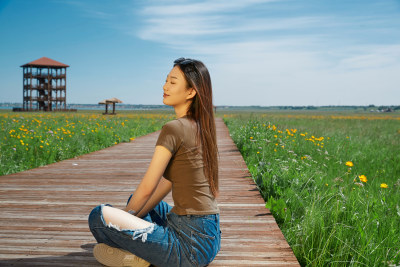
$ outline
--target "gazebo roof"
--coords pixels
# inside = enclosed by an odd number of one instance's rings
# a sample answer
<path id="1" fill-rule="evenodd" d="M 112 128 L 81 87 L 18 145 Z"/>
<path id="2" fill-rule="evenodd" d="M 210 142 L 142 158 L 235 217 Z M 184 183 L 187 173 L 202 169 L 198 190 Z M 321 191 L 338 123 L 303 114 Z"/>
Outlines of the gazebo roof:
<path id="1" fill-rule="evenodd" d="M 60 68 L 64 67 L 68 67 L 70 66 L 46 57 L 43 57 L 41 58 L 25 64 L 20 67 L 27 67 L 31 66 L 36 67 L 40 66 L 41 67 L 56 67 Z"/>
<path id="2" fill-rule="evenodd" d="M 99 104 L 103 104 L 118 103 L 123 103 L 122 101 L 114 97 L 112 98 L 103 100 L 98 103 Z"/>
<path id="3" fill-rule="evenodd" d="M 120 103 L 124 103 L 122 101 L 114 97 L 113 98 L 107 99 L 106 98 L 106 102 Z"/>

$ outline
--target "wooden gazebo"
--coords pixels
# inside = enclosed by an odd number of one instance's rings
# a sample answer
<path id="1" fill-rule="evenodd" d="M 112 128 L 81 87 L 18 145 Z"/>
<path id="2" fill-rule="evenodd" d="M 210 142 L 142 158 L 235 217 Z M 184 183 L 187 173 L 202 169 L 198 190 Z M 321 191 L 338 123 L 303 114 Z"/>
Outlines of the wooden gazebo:
<path id="1" fill-rule="evenodd" d="M 99 102 L 99 104 L 104 104 L 105 106 L 105 113 L 102 114 L 104 115 L 116 115 L 115 110 L 115 104 L 118 103 L 123 103 L 122 101 L 114 97 L 114 98 L 107 99 Z M 108 113 L 108 105 L 111 104 L 112 104 L 112 113 Z"/>
<path id="2" fill-rule="evenodd" d="M 66 110 L 66 70 L 69 66 L 65 64 L 46 57 L 41 58 L 36 60 L 22 65 L 23 71 L 23 111 L 38 111 L 42 110 L 45 111 Z"/>

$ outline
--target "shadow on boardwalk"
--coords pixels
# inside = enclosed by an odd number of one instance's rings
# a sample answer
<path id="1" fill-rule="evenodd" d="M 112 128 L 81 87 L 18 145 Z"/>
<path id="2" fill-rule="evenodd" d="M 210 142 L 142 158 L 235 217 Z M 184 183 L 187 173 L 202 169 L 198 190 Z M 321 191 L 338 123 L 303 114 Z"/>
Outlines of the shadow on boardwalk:
<path id="1" fill-rule="evenodd" d="M 139 138 L 132 142 L 119 144 L 99 151 L 27 171 L 0 177 L 0 239 L 0 266 L 100 266 L 91 255 L 95 242 L 88 228 L 87 217 L 92 208 L 101 203 L 109 203 L 122 209 L 127 198 L 140 182 L 150 161 L 159 131 Z M 297 261 L 270 212 L 265 207 L 264 202 L 251 178 L 243 159 L 233 142 L 226 127 L 221 119 L 216 119 L 220 156 L 220 195 L 218 201 L 221 212 L 221 221 L 222 239 L 221 250 L 210 266 L 299 266 Z M 172 198 L 169 194 L 165 200 L 172 205 Z"/>

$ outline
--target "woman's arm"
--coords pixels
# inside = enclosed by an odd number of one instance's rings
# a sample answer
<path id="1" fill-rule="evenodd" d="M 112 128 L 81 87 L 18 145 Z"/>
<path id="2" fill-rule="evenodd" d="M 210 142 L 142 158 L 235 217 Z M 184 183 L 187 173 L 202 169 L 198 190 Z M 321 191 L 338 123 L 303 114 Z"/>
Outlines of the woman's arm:
<path id="1" fill-rule="evenodd" d="M 166 179 L 162 177 L 156 189 L 149 199 L 145 205 L 140 211 L 140 212 L 135 215 L 140 218 L 144 216 L 156 206 L 171 190 L 172 188 L 172 183 Z"/>
<path id="2" fill-rule="evenodd" d="M 156 148 L 153 157 L 145 175 L 141 182 L 133 194 L 133 195 L 127 206 L 124 210 L 129 211 L 135 211 L 135 215 L 141 211 L 152 195 L 158 185 L 163 174 L 172 156 L 171 152 L 166 148 L 162 146 L 156 146 Z"/>

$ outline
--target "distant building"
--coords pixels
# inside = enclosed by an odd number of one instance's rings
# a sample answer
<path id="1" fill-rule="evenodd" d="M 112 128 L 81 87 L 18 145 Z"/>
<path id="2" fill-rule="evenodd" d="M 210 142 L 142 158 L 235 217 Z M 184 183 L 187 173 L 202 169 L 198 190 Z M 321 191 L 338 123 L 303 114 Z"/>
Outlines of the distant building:
<path id="1" fill-rule="evenodd" d="M 46 57 L 41 58 L 21 66 L 23 69 L 23 106 L 22 111 L 67 111 L 66 96 L 66 69 L 70 66 Z"/>

